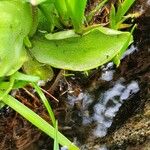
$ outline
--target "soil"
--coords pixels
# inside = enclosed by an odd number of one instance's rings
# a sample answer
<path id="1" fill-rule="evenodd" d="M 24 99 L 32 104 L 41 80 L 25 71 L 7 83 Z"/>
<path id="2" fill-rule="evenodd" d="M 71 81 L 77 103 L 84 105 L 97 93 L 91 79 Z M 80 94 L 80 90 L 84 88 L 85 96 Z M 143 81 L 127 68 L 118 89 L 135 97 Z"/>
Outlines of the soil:
<path id="1" fill-rule="evenodd" d="M 57 75 L 54 80 L 46 84 L 43 88 L 57 98 L 59 102 L 47 95 L 48 99 L 51 101 L 54 112 L 59 122 L 59 130 L 78 145 L 84 150 L 98 150 L 102 149 L 115 150 L 150 150 L 150 73 L 150 14 L 149 10 L 150 6 L 145 2 L 138 0 L 137 3 L 131 11 L 143 9 L 143 15 L 134 21 L 139 25 L 134 34 L 135 43 L 134 44 L 135 51 L 129 55 L 122 59 L 120 66 L 116 68 L 112 65 L 106 65 L 97 69 L 90 71 L 88 76 L 83 73 L 76 72 L 74 76 L 66 77 L 63 76 L 64 70 L 59 71 L 55 70 Z M 19 115 L 8 107 L 4 107 L 0 113 L 0 150 L 52 150 L 53 141 L 49 139 L 49 137 L 42 133 Z M 125 88 L 124 93 L 131 84 L 135 86 L 136 84 L 136 91 L 131 90 L 126 100 L 121 103 L 117 101 L 120 105 L 114 116 L 111 119 L 107 117 L 107 121 L 112 121 L 108 128 L 105 128 L 106 132 L 104 134 L 96 135 L 94 133 L 98 123 L 94 118 L 95 109 L 99 104 L 99 99 L 100 99 L 117 85 L 121 85 L 120 87 Z M 34 90 L 30 87 L 26 87 L 18 91 L 12 91 L 16 98 L 29 107 L 45 119 L 50 122 L 48 115 L 36 95 L 31 95 Z M 111 79 L 103 78 L 106 72 L 112 72 L 112 76 Z M 97 15 L 95 18 L 97 20 L 102 17 Z M 108 107 L 113 104 L 107 103 Z M 118 100 L 120 98 L 116 97 L 114 98 Z"/>

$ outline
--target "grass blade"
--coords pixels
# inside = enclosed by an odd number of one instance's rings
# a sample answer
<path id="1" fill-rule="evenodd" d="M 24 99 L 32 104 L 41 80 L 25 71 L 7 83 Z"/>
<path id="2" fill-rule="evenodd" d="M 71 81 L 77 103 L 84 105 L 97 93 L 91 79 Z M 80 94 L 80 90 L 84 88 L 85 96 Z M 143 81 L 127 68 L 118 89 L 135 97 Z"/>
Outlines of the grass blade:
<path id="1" fill-rule="evenodd" d="M 1 96 L 0 97 L 0 101 L 4 98 L 5 98 L 6 95 L 10 93 L 9 92 L 12 90 L 15 80 L 11 75 L 9 85 L 7 89 L 5 90 L 3 95 Z"/>
<path id="2" fill-rule="evenodd" d="M 116 15 L 116 18 L 117 22 L 121 22 L 120 21 L 122 18 L 127 12 L 135 1 L 136 0 L 124 0 L 124 2 L 120 4 L 119 5 Z"/>
<path id="3" fill-rule="evenodd" d="M 27 75 L 19 72 L 17 72 L 11 76 L 14 78 L 12 79 L 25 81 L 32 82 L 36 82 L 40 80 L 40 78 L 36 76 L 31 75 Z"/>
<path id="4" fill-rule="evenodd" d="M 54 114 L 50 105 L 47 99 L 44 94 L 41 90 L 39 86 L 35 83 L 32 83 L 32 87 L 33 86 L 40 97 L 43 103 L 47 110 L 52 121 L 54 128 L 56 123 L 56 122 Z"/>
<path id="5" fill-rule="evenodd" d="M 7 95 L 4 97 L 6 98 L 2 100 L 2 101 L 13 109 L 26 119 L 38 128 L 48 135 L 54 139 L 55 137 L 55 129 L 48 123 L 34 112 L 28 108 L 20 102 L 11 96 Z M 69 150 L 78 150 L 80 149 L 71 142 L 64 136 L 59 132 L 58 133 L 58 143 L 59 143 L 63 146 L 67 146 Z M 5 93 L 1 91 L 0 92 L 0 96 L 1 96 Z"/>
<path id="6" fill-rule="evenodd" d="M 15 89 L 22 88 L 28 84 L 28 82 L 24 81 L 15 81 L 14 85 L 13 85 L 12 89 Z M 3 90 L 7 90 L 9 88 L 10 84 L 10 82 L 0 82 L 0 89 Z"/>
<path id="7" fill-rule="evenodd" d="M 59 150 L 58 137 L 57 133 L 58 135 L 58 121 L 56 119 L 55 129 L 55 133 L 54 146 L 54 150 Z"/>

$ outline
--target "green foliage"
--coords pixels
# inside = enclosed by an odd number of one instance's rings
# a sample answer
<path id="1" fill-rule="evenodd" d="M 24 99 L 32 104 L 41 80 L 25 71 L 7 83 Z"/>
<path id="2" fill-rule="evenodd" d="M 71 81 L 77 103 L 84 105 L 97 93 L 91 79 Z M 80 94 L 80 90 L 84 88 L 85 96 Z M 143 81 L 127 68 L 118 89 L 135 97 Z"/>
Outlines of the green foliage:
<path id="1" fill-rule="evenodd" d="M 84 18 L 84 13 L 87 1 L 88 0 L 65 0 L 68 12 L 68 16 L 69 14 L 72 21 L 74 28 L 77 33 L 81 33 L 82 31 L 82 26 Z"/>
<path id="2" fill-rule="evenodd" d="M 20 102 L 8 94 L 8 91 L 6 94 L 7 89 L 8 87 L 0 86 L 0 100 L 5 104 L 9 106 L 25 118 L 34 125 L 40 129 L 44 132 L 51 137 L 56 140 L 55 142 L 59 143 L 63 146 L 67 146 L 70 150 L 78 150 L 78 148 L 65 137 L 59 132 L 58 131 L 57 126 L 57 122 L 55 119 L 53 112 L 49 103 L 45 96 L 41 90 L 35 82 L 36 82 L 40 79 L 37 77 L 24 74 L 17 72 L 10 77 L 10 80 L 12 80 L 13 78 L 13 86 L 11 82 L 11 81 L 9 82 L 9 89 L 15 85 L 17 80 L 24 83 L 24 81 L 28 82 L 28 84 L 31 83 L 39 95 L 42 101 L 48 112 L 53 123 L 53 127 L 39 116 L 31 110 L 25 106 Z M 57 140 L 56 137 L 56 129 L 57 131 Z"/>
<path id="3" fill-rule="evenodd" d="M 59 150 L 58 139 L 58 121 L 56 120 L 55 128 L 55 132 L 54 145 L 54 150 Z"/>
<path id="4" fill-rule="evenodd" d="M 131 42 L 133 39 L 132 35 L 134 30 L 135 30 L 135 29 L 137 25 L 135 24 L 132 28 L 130 33 L 131 33 L 127 40 L 124 44 L 122 48 L 118 54 L 113 58 L 113 62 L 115 63 L 117 67 L 120 65 L 120 60 L 122 56 L 128 47 L 130 43 L 131 45 Z"/>
<path id="5" fill-rule="evenodd" d="M 32 20 L 31 15 L 31 8 L 29 4 L 24 2 L 23 0 L 12 0 L 11 2 L 8 0 L 2 0 L 4 1 L 0 1 L 0 49 L 0 73 L 0 77 L 10 75 L 17 71 L 22 65 L 26 59 L 26 51 L 23 45 L 24 38 L 28 35 L 31 29 Z"/>
<path id="6" fill-rule="evenodd" d="M 81 33 L 82 32 L 82 28 L 84 19 L 84 13 L 87 1 L 87 0 L 68 0 L 49 0 L 39 5 L 40 10 L 44 13 L 44 14 L 50 24 L 51 28 L 52 29 L 56 26 L 59 27 L 61 26 L 61 23 L 67 27 L 73 25 L 75 30 L 77 33 Z M 59 17 L 59 21 L 58 19 Z M 52 31 L 54 30 L 50 30 Z"/>
<path id="7" fill-rule="evenodd" d="M 23 81 L 30 82 L 36 82 L 40 80 L 40 78 L 38 76 L 28 75 L 18 72 L 15 73 L 11 76 L 9 77 L 12 78 L 15 80 Z"/>
<path id="8" fill-rule="evenodd" d="M 55 128 L 53 127 L 48 123 L 44 120 L 38 115 L 24 105 L 20 102 L 11 96 L 7 95 L 6 95 L 4 100 L 3 98 L 3 102 L 9 106 L 25 118 L 30 122 L 41 130 L 48 135 L 54 139 L 55 137 Z M 67 146 L 69 150 L 79 150 L 79 148 L 78 148 L 65 137 L 59 132 L 57 133 L 58 139 L 58 143 L 60 143 L 62 145 Z M 5 93 L 2 91 L 0 91 L 0 96 L 1 96 Z"/>
<path id="9" fill-rule="evenodd" d="M 22 69 L 23 67 L 23 70 L 26 74 L 33 75 L 40 77 L 40 79 L 45 81 L 50 80 L 52 80 L 54 74 L 52 69 L 51 66 L 44 64 L 39 63 L 38 61 L 32 58 L 28 58 L 28 59 L 29 60 L 24 63 Z"/>
<path id="10" fill-rule="evenodd" d="M 38 13 L 39 17 L 38 15 L 39 19 L 39 23 L 43 26 L 46 26 L 46 30 L 50 32 L 54 32 L 53 31 L 55 27 L 62 29 L 62 27 L 61 20 L 59 20 L 59 16 L 55 7 L 55 3 L 54 5 L 53 0 L 52 2 L 50 1 L 46 1 L 46 2 L 41 4 L 40 6 L 39 4 L 39 13 L 38 11 L 39 15 Z M 44 21 L 42 20 L 45 19 Z"/>
<path id="11" fill-rule="evenodd" d="M 51 107 L 49 103 L 41 89 L 36 83 L 41 79 L 47 81 L 47 79 L 51 80 L 53 76 L 53 72 L 51 66 L 64 69 L 78 71 L 86 71 L 95 68 L 112 60 L 118 66 L 122 55 L 133 39 L 132 36 L 132 32 L 122 32 L 102 27 L 98 25 L 85 28 L 84 19 L 85 21 L 85 11 L 87 0 L 10 0 L 2 0 L 0 3 L 0 75 L 0 107 L 3 107 L 5 104 L 9 106 L 41 130 L 54 139 L 54 150 L 59 150 L 59 143 L 63 146 L 67 146 L 69 150 L 77 150 L 79 149 L 58 131 L 58 124 Z M 25 106 L 20 102 L 11 96 L 9 94 L 12 89 L 17 89 L 29 84 L 35 89 L 44 105 L 51 119 L 53 127 L 34 112 Z M 110 27 L 114 29 L 118 29 L 123 21 L 128 17 L 124 17 L 124 16 L 135 0 L 125 0 L 121 3 L 119 3 L 117 11 L 113 5 L 110 15 Z M 87 20 L 90 21 L 95 13 L 107 2 L 107 0 L 103 0 L 98 6 L 87 15 Z M 17 71 L 21 68 L 26 74 Z M 69 28 L 70 30 L 65 30 Z"/>
<path id="12" fill-rule="evenodd" d="M 60 19 L 66 26 L 69 22 L 69 18 L 68 11 L 67 9 L 65 0 L 54 0 L 54 4 L 56 9 L 57 10 L 60 17 Z"/>
<path id="13" fill-rule="evenodd" d="M 28 83 L 32 81 L 33 82 L 37 82 L 40 78 L 36 76 L 32 76 L 24 74 L 17 72 L 15 74 L 11 75 L 9 79 L 7 79 L 9 81 L 5 81 L 6 79 L 4 78 L 1 79 L 0 86 L 0 90 L 3 91 L 4 91 L 2 96 L 0 96 L 0 108 L 2 108 L 4 106 L 3 99 L 5 99 L 5 95 L 6 97 L 12 89 L 22 88 L 23 87 Z"/>
<path id="14" fill-rule="evenodd" d="M 49 104 L 49 103 L 44 94 L 40 88 L 36 83 L 32 83 L 33 86 L 39 95 L 42 101 L 48 112 L 50 117 L 54 127 L 56 124 L 56 122 L 54 114 L 50 105 Z"/>
<path id="15" fill-rule="evenodd" d="M 67 31 L 62 31 L 54 33 L 55 34 L 50 33 L 45 35 L 46 39 L 51 40 L 61 40 L 75 37 L 80 37 L 80 35 L 75 33 L 74 30 L 65 30 Z"/>
<path id="16" fill-rule="evenodd" d="M 136 0 L 125 0 L 122 2 L 119 0 L 119 2 L 117 10 L 115 8 L 113 4 L 110 12 L 110 28 L 115 29 L 119 29 L 121 25 L 127 18 L 128 17 L 124 17 L 124 16 L 133 4 L 135 1 Z"/>
<path id="17" fill-rule="evenodd" d="M 110 20 L 110 28 L 112 29 L 116 29 L 116 11 L 114 5 L 112 5 L 111 8 L 109 22 Z"/>
<path id="18" fill-rule="evenodd" d="M 1 81 L 2 86 L 1 84 L 1 89 L 5 89 L 5 91 L 3 95 L 3 96 L 0 97 L 0 100 L 3 100 L 8 93 L 9 95 L 10 90 L 11 91 L 15 84 L 15 80 L 24 81 L 29 82 L 33 81 L 31 82 L 37 82 L 39 79 L 39 77 L 35 76 L 31 76 L 17 72 L 15 73 L 14 74 L 10 76 L 9 82 L 7 82 L 3 81 L 5 82 Z M 9 84 L 6 84 L 7 83 Z"/>
<path id="19" fill-rule="evenodd" d="M 124 0 L 123 2 L 119 1 L 118 7 L 116 12 L 116 10 L 114 6 L 115 5 L 112 5 L 110 13 L 110 28 L 114 29 L 118 29 L 124 27 L 130 27 L 130 25 L 124 25 L 123 22 L 127 19 L 133 16 L 130 15 L 125 17 L 126 16 L 124 16 L 133 4 L 136 1 L 134 0 Z M 130 42 L 129 42 L 132 38 L 130 35 L 127 41 L 123 46 L 123 47 L 120 51 L 113 59 L 113 61 L 116 65 L 118 67 L 120 63 L 120 60 L 123 54 L 128 47 Z M 132 30 L 134 30 L 135 26 L 134 26 Z M 134 31 L 131 31 L 131 35 L 132 33 Z"/>
<path id="20" fill-rule="evenodd" d="M 136 0 L 125 0 L 121 3 L 122 2 L 119 3 L 118 8 L 116 14 L 116 22 L 120 22 L 121 21 L 123 17 L 127 12 L 135 1 Z"/>
<path id="21" fill-rule="evenodd" d="M 85 31 L 83 35 L 81 36 L 75 37 L 75 36 L 64 39 L 61 39 L 59 35 L 58 36 L 58 40 L 56 34 L 54 39 L 50 38 L 50 40 L 47 40 L 43 37 L 35 37 L 33 41 L 32 40 L 33 48 L 29 50 L 32 54 L 39 62 L 47 64 L 57 68 L 63 68 L 61 69 L 71 70 L 82 71 L 92 69 L 104 64 L 105 63 L 112 60 L 121 50 L 125 44 L 128 46 L 132 40 L 131 37 L 132 37 L 130 33 L 128 32 L 123 32 L 117 31 L 102 27 L 97 27 L 95 28 L 94 28 L 89 31 Z"/>

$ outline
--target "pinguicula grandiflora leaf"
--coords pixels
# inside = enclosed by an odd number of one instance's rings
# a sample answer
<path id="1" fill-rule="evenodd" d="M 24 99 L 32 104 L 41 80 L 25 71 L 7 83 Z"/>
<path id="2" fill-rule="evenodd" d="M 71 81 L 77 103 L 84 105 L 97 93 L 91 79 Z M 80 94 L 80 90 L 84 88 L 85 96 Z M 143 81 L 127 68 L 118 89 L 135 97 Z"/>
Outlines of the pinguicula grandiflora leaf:
<path id="1" fill-rule="evenodd" d="M 22 68 L 25 73 L 29 75 L 34 75 L 40 77 L 40 80 L 45 80 L 43 81 L 51 80 L 53 78 L 54 74 L 52 69 L 51 66 L 44 64 L 40 63 L 36 60 L 30 57 L 31 58 L 27 58 L 29 59 L 24 63 Z"/>
<path id="2" fill-rule="evenodd" d="M 31 7 L 29 3 L 27 3 L 23 0 L 2 0 L 4 1 L 0 1 L 0 77 L 10 75 L 17 71 L 22 65 L 26 59 L 26 53 L 25 49 L 23 45 L 24 38 L 28 35 L 31 29 L 32 21 L 32 17 Z"/>
<path id="3" fill-rule="evenodd" d="M 91 28 L 91 30 L 85 31 L 82 36 L 76 37 L 72 37 L 64 39 L 60 39 L 53 40 L 50 38 L 52 40 L 45 39 L 45 37 L 43 36 L 38 36 L 36 37 L 32 40 L 33 48 L 29 49 L 32 54 L 39 62 L 47 64 L 57 68 L 60 68 L 68 70 L 83 71 L 92 69 L 104 64 L 112 60 L 122 49 L 124 45 L 124 44 L 129 45 L 129 43 L 133 40 L 129 40 L 129 37 L 133 37 L 132 36 L 130 32 L 122 32 L 102 27 L 94 27 L 96 28 Z"/>

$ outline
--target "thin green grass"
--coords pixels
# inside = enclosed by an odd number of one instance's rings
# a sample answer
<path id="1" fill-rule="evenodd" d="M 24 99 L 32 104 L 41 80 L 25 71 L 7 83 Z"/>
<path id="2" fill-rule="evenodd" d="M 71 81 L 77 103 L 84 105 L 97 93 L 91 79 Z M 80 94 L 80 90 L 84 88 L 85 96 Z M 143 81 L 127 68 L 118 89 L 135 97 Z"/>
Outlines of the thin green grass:
<path id="1" fill-rule="evenodd" d="M 58 137 L 58 121 L 56 119 L 55 129 L 55 133 L 54 144 L 54 148 L 52 149 L 56 150 L 59 150 Z"/>
<path id="2" fill-rule="evenodd" d="M 116 21 L 119 22 L 120 22 L 120 21 L 122 18 L 127 12 L 133 4 L 135 1 L 136 0 L 125 0 L 121 3 L 120 1 L 116 15 Z"/>
<path id="3" fill-rule="evenodd" d="M 130 17 L 126 17 L 124 16 L 128 11 L 131 7 L 135 1 L 136 0 L 125 0 L 122 2 L 119 0 L 118 8 L 115 8 L 114 5 L 112 5 L 110 13 L 109 22 L 110 20 L 110 28 L 115 29 L 117 29 L 118 30 L 123 22 Z"/>
<path id="4" fill-rule="evenodd" d="M 55 127 L 56 122 L 54 114 L 50 105 L 47 99 L 44 94 L 40 88 L 36 83 L 32 83 L 32 87 L 33 86 L 40 97 L 40 98 L 48 112 L 52 122 L 53 126 Z"/>
<path id="5" fill-rule="evenodd" d="M 59 142 L 62 146 L 66 146 L 71 150 L 78 150 L 78 147 L 77 147 L 58 131 L 58 124 L 55 118 L 54 114 L 50 105 L 44 94 L 40 88 L 35 82 L 36 82 L 40 79 L 38 77 L 29 75 L 27 75 L 18 72 L 14 74 L 9 79 L 13 81 L 7 82 L 4 81 L 0 83 L 0 90 L 1 104 L 3 107 L 5 103 L 7 105 L 9 106 L 21 115 L 30 122 L 48 135 L 54 139 L 54 150 L 58 150 L 59 144 L 58 144 Z M 23 87 L 25 82 L 29 84 L 31 81 L 31 84 L 35 89 L 48 112 L 50 117 L 52 121 L 53 127 L 47 122 L 34 112 L 28 108 L 20 102 L 8 94 L 14 87 L 12 86 L 16 86 L 16 82 L 19 86 L 21 86 L 21 82 L 23 82 Z M 19 85 L 18 83 L 19 80 Z"/>
<path id="6" fill-rule="evenodd" d="M 57 130 L 48 123 L 44 120 L 38 115 L 34 112 L 28 108 L 20 102 L 11 96 L 10 95 L 6 95 L 5 97 L 6 98 L 2 100 L 5 104 L 9 106 L 17 112 L 26 119 L 41 130 L 48 135 L 54 139 L 55 139 L 55 133 L 56 135 L 55 130 Z M 77 147 L 64 136 L 59 132 L 57 133 L 58 135 L 58 143 L 59 143 L 63 146 L 67 146 L 69 150 L 79 150 L 79 148 Z M 0 91 L 0 96 L 1 96 L 5 93 L 2 91 Z"/>

